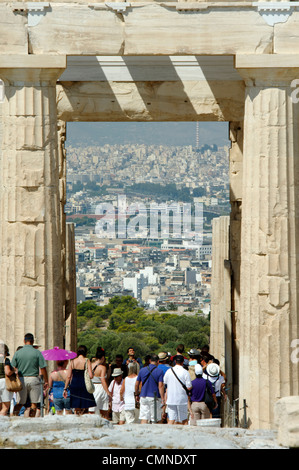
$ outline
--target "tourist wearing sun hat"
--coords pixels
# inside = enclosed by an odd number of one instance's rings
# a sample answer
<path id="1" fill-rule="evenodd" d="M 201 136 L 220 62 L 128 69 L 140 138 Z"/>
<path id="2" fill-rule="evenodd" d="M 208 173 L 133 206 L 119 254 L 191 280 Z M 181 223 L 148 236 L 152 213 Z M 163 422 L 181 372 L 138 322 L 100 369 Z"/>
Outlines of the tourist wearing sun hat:
<path id="1" fill-rule="evenodd" d="M 191 348 L 188 352 L 189 358 L 190 356 L 189 363 L 188 372 L 189 372 L 191 379 L 192 380 L 194 380 L 196 378 L 195 369 L 195 365 L 198 364 L 200 356 L 200 352 L 195 348 Z"/>
<path id="2" fill-rule="evenodd" d="M 164 375 L 166 371 L 170 368 L 169 361 L 169 357 L 167 352 L 161 352 L 158 354 L 159 360 L 158 368 L 163 370 L 163 375 Z"/>
<path id="3" fill-rule="evenodd" d="M 189 399 L 189 404 L 188 406 L 190 414 L 190 425 L 197 425 L 197 420 L 204 419 L 210 419 L 210 411 L 208 407 L 205 402 L 205 394 L 206 386 L 209 387 L 214 399 L 215 405 L 217 407 L 217 399 L 213 388 L 211 382 L 206 380 L 202 377 L 203 375 L 203 367 L 199 364 L 194 365 L 195 378 L 192 382 L 192 388 L 191 393 Z"/>
<path id="4" fill-rule="evenodd" d="M 206 376 L 213 386 L 216 396 L 218 404 L 217 408 L 212 411 L 212 418 L 220 418 L 222 395 L 226 400 L 225 387 L 225 379 L 221 373 L 220 366 L 216 362 L 212 362 L 207 365 L 206 370 Z"/>
<path id="5" fill-rule="evenodd" d="M 123 379 L 123 372 L 121 368 L 115 368 L 111 376 L 113 379 L 110 384 L 108 389 L 112 396 L 111 400 L 112 418 L 112 423 L 121 425 L 125 423 L 125 417 L 124 400 L 122 400 L 120 395 Z"/>

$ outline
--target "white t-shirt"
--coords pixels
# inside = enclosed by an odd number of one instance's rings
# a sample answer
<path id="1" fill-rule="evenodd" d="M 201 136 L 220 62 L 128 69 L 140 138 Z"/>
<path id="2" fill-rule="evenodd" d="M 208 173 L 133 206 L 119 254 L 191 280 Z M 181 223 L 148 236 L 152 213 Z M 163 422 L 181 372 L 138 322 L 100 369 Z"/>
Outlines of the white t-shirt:
<path id="1" fill-rule="evenodd" d="M 125 410 L 128 410 L 135 409 L 135 394 L 134 396 L 135 390 L 135 385 L 137 378 L 137 374 L 136 377 L 127 377 L 123 380 L 125 380 L 125 389 L 124 396 Z"/>
<path id="2" fill-rule="evenodd" d="M 165 385 L 167 385 L 167 405 L 184 405 L 188 403 L 188 396 L 186 392 L 181 384 L 175 376 L 170 368 L 165 374 L 163 380 Z M 188 371 L 179 365 L 174 365 L 173 369 L 176 375 L 187 388 L 191 388 L 192 386 L 191 380 Z"/>

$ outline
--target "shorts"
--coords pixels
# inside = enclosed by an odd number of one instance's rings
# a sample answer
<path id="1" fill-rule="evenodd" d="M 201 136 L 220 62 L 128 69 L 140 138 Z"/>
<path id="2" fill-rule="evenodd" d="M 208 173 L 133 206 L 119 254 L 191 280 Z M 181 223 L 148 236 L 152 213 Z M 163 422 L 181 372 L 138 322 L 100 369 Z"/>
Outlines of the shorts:
<path id="1" fill-rule="evenodd" d="M 66 397 L 68 398 L 54 398 L 53 402 L 55 410 L 57 411 L 70 410 L 71 410 L 70 403 L 70 397 Z"/>
<path id="2" fill-rule="evenodd" d="M 125 410 L 123 410 L 119 412 L 113 411 L 112 412 L 112 423 L 114 424 L 118 424 L 120 421 L 125 422 Z"/>
<path id="3" fill-rule="evenodd" d="M 150 422 L 154 422 L 155 420 L 155 401 L 154 397 L 140 397 L 140 410 L 139 419 L 142 420 L 146 420 Z M 156 401 L 156 417 L 157 421 L 161 420 L 162 413 L 161 402 L 161 398 L 157 398 Z"/>
<path id="4" fill-rule="evenodd" d="M 125 410 L 125 420 L 127 424 L 135 423 L 139 422 L 138 421 L 139 410 L 135 408 L 136 409 Z"/>
<path id="5" fill-rule="evenodd" d="M 39 377 L 20 377 L 20 379 L 23 385 L 23 389 L 17 393 L 19 393 L 20 401 L 18 402 L 22 405 L 26 405 L 27 399 L 30 404 L 32 403 L 35 404 L 40 403 L 42 395 L 41 396 L 42 386 Z"/>
<path id="6" fill-rule="evenodd" d="M 104 389 L 102 384 L 100 384 L 94 383 L 95 387 L 95 390 L 93 394 L 94 398 L 96 402 L 96 407 L 90 407 L 89 410 L 90 412 L 94 412 L 102 410 L 106 412 L 109 408 L 109 397 L 105 390 Z"/>
<path id="7" fill-rule="evenodd" d="M 181 422 L 188 420 L 188 406 L 187 404 L 181 405 L 169 405 L 168 403 L 167 407 L 168 419 L 172 421 Z"/>
<path id="8" fill-rule="evenodd" d="M 0 379 L 0 403 L 4 402 L 7 403 L 11 401 L 13 397 L 13 392 L 8 391 L 6 388 L 5 382 L 5 378 L 1 378 L 3 379 Z"/>

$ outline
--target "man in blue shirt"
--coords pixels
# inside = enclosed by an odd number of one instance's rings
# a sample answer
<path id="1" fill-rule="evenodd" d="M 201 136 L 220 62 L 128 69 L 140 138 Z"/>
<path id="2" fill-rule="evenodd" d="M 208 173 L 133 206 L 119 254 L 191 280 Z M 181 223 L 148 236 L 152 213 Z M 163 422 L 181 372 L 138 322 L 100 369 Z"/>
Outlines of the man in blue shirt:
<path id="1" fill-rule="evenodd" d="M 148 367 L 143 367 L 139 372 L 135 386 L 135 394 L 140 396 L 140 410 L 139 419 L 141 420 L 141 424 L 146 424 L 150 422 L 157 422 L 161 421 L 161 413 L 164 402 L 164 389 L 163 378 L 164 374 L 162 370 L 158 368 L 159 358 L 157 355 L 153 354 L 151 357 L 150 362 Z M 141 391 L 139 395 L 139 388 L 141 384 Z"/>
<path id="2" fill-rule="evenodd" d="M 138 362 L 140 368 L 144 367 L 143 366 L 142 360 L 140 358 L 136 358 L 135 356 L 135 352 L 133 347 L 129 347 L 127 350 L 128 358 L 123 361 L 123 365 L 129 366 L 128 365 L 128 364 L 134 362 Z"/>
<path id="3" fill-rule="evenodd" d="M 167 352 L 161 352 L 158 354 L 159 360 L 158 368 L 162 370 L 163 371 L 163 375 L 170 367 L 170 366 L 168 363 L 168 356 Z"/>

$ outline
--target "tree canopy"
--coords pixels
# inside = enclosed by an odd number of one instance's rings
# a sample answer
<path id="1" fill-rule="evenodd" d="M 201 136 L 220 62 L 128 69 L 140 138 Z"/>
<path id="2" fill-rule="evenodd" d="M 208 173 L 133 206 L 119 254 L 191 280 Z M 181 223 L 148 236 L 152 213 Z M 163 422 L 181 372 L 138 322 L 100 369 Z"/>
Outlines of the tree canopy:
<path id="1" fill-rule="evenodd" d="M 194 348 L 200 348 L 209 341 L 210 327 L 208 318 L 201 314 L 192 315 L 181 315 L 165 312 L 156 312 L 149 313 L 139 305 L 137 300 L 130 296 L 115 296 L 109 300 L 108 304 L 104 306 L 98 306 L 95 301 L 90 300 L 80 303 L 77 308 L 78 345 L 83 344 L 87 347 L 89 357 L 94 356 L 98 346 L 104 348 L 109 361 L 113 360 L 116 354 L 121 354 L 126 357 L 128 347 L 133 346 L 137 356 L 143 359 L 146 355 L 163 351 L 175 354 L 176 346 L 181 343 L 185 345 L 185 351 Z"/>

